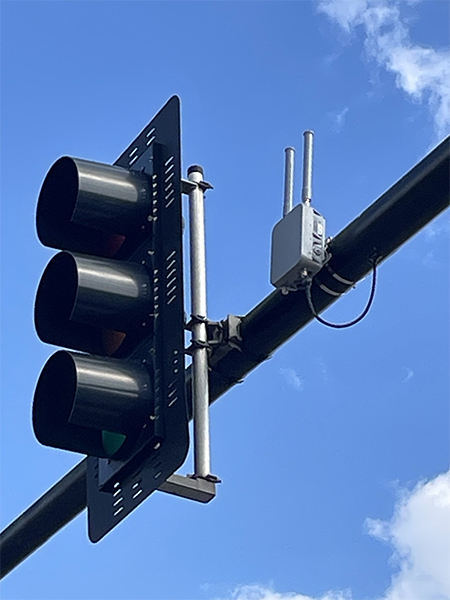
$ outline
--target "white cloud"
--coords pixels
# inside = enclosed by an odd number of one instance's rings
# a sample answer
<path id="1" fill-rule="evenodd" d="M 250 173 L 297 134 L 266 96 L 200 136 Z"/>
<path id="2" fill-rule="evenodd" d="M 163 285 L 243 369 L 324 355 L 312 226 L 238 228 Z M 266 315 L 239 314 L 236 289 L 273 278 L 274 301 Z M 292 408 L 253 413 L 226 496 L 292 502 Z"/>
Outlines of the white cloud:
<path id="1" fill-rule="evenodd" d="M 244 586 L 239 586 L 233 591 L 231 596 L 232 600 L 352 600 L 351 595 L 347 592 L 328 592 L 321 596 L 313 599 L 312 597 L 291 592 L 285 593 L 278 593 L 269 587 L 261 585 L 242 585 Z"/>
<path id="2" fill-rule="evenodd" d="M 434 120 L 436 133 L 439 138 L 445 137 L 450 132 L 450 55 L 448 49 L 440 50 L 412 44 L 408 28 L 401 16 L 400 2 L 391 0 L 319 0 L 318 9 L 339 25 L 346 33 L 351 33 L 357 28 L 362 27 L 365 37 L 365 47 L 369 57 L 373 59 L 383 68 L 395 75 L 396 85 L 410 96 L 414 101 L 426 103 Z"/>
<path id="3" fill-rule="evenodd" d="M 428 243 L 432 243 L 438 238 L 442 236 L 449 237 L 450 231 L 450 218 L 446 215 L 442 215 L 442 217 L 437 219 L 428 225 L 424 230 L 425 241 Z"/>
<path id="4" fill-rule="evenodd" d="M 447 243 L 445 253 L 447 253 L 450 230 L 450 220 L 447 214 L 444 213 L 427 226 L 422 232 L 422 239 L 424 239 L 426 245 L 421 256 L 421 263 L 424 268 L 435 270 L 441 270 L 445 265 L 445 261 L 442 260 L 442 252 L 441 239 Z"/>
<path id="5" fill-rule="evenodd" d="M 441 267 L 441 263 L 436 259 L 436 255 L 434 251 L 431 250 L 423 255 L 421 262 L 422 266 L 428 269 L 433 270 L 439 270 Z"/>
<path id="6" fill-rule="evenodd" d="M 388 522 L 370 519 L 366 521 L 369 533 L 376 538 L 388 543 L 394 550 L 393 559 L 399 571 L 392 579 L 391 585 L 382 600 L 450 600 L 450 471 L 426 483 L 421 483 L 410 493 L 403 496 L 397 505 L 392 519 Z"/>
<path id="7" fill-rule="evenodd" d="M 328 67 L 332 65 L 341 57 L 342 53 L 343 52 L 333 52 L 329 54 L 324 56 L 322 60 L 322 64 L 324 67 Z"/>
<path id="8" fill-rule="evenodd" d="M 328 113 L 328 117 L 329 117 L 332 123 L 335 133 L 339 133 L 342 129 L 345 123 L 345 118 L 350 108 L 346 107 L 340 111 L 335 111 Z"/>
<path id="9" fill-rule="evenodd" d="M 283 377 L 288 385 L 292 387 L 297 391 L 302 392 L 304 387 L 304 381 L 297 373 L 294 368 L 280 368 L 280 373 Z"/>
<path id="10" fill-rule="evenodd" d="M 378 600 L 450 600 L 450 470 L 427 482 L 421 482 L 411 491 L 402 491 L 395 506 L 392 519 L 388 521 L 369 518 L 365 521 L 366 533 L 390 546 L 393 552 L 390 563 L 396 570 L 392 577 L 390 586 Z M 306 596 L 296 592 L 280 593 L 269 586 L 259 585 L 240 585 L 227 597 L 231 600 L 354 600 L 351 591 L 330 591 L 319 597 Z"/>
<path id="11" fill-rule="evenodd" d="M 414 372 L 411 368 L 407 367 L 403 367 L 403 368 L 406 373 L 404 378 L 403 379 L 403 383 L 405 383 L 411 380 L 414 376 Z"/>

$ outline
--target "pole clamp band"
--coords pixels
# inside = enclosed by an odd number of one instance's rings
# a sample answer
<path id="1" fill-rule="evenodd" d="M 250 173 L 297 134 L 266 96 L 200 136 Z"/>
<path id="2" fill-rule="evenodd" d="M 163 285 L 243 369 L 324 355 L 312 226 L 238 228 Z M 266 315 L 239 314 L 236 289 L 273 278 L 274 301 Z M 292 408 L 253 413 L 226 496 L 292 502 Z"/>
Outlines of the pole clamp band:
<path id="1" fill-rule="evenodd" d="M 318 283 L 319 288 L 329 295 L 333 296 L 334 297 L 338 297 L 342 295 L 340 292 L 335 292 L 337 291 L 332 290 L 326 286 L 322 283 Z"/>
<path id="2" fill-rule="evenodd" d="M 191 314 L 191 318 L 190 321 L 185 324 L 185 329 L 187 330 L 191 330 L 193 325 L 201 323 L 206 324 L 210 323 L 209 322 L 207 318 L 201 315 L 195 315 Z"/>
<path id="3" fill-rule="evenodd" d="M 352 286 L 353 286 L 355 282 L 344 278 L 335 272 L 329 265 L 330 264 L 326 264 L 325 266 L 327 270 L 334 279 L 339 282 L 345 285 Z"/>

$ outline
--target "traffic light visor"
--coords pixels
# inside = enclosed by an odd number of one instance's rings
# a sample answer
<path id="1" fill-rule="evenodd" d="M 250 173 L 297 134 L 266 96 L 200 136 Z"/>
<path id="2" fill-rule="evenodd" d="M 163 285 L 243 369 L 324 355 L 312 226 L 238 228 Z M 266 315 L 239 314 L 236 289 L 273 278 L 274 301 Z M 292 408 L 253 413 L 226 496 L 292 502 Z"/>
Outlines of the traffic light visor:
<path id="1" fill-rule="evenodd" d="M 38 335 L 43 342 L 96 354 L 113 354 L 126 334 L 143 328 L 142 323 L 146 323 L 146 331 L 150 323 L 153 301 L 150 277 L 146 268 L 139 264 L 62 252 L 52 258 L 44 272 L 38 288 L 35 306 L 35 324 Z"/>
<path id="2" fill-rule="evenodd" d="M 53 164 L 46 176 L 39 195 L 36 218 L 38 238 L 46 246 L 101 256 L 111 256 L 118 244 L 118 239 L 122 242 L 127 235 L 140 229 L 151 207 L 151 196 L 149 178 L 143 173 L 105 164 L 69 157 L 62 157 Z"/>

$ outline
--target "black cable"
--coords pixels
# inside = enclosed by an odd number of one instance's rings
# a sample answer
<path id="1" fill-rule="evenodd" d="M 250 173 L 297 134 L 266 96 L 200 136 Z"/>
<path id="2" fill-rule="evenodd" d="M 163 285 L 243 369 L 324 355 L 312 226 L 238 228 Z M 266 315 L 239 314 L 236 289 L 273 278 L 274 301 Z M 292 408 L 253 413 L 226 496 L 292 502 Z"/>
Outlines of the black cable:
<path id="1" fill-rule="evenodd" d="M 374 258 L 373 265 L 373 272 L 371 292 L 366 306 L 363 312 L 355 319 L 347 323 L 341 324 L 336 324 L 326 321 L 317 314 L 312 301 L 311 292 L 312 280 L 309 281 L 305 289 L 305 292 L 309 308 L 316 320 L 329 327 L 340 329 L 350 327 L 358 323 L 366 316 L 370 309 L 374 298 L 376 286 L 376 268 L 377 260 Z"/>

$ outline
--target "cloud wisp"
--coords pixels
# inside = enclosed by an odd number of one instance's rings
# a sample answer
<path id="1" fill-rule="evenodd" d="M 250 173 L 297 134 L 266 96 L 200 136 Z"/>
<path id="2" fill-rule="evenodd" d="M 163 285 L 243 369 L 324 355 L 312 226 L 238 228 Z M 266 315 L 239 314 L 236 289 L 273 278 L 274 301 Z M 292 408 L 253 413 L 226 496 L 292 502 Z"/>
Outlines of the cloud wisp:
<path id="1" fill-rule="evenodd" d="M 442 237 L 449 238 L 450 232 L 450 219 L 446 213 L 428 225 L 424 230 L 425 241 L 429 244 L 433 243 L 438 239 Z"/>
<path id="2" fill-rule="evenodd" d="M 435 49 L 415 44 L 411 41 L 409 30 L 401 15 L 401 3 L 393 0 L 319 0 L 318 9 L 350 35 L 356 28 L 362 28 L 365 38 L 365 46 L 368 56 L 380 66 L 395 76 L 396 86 L 407 94 L 413 100 L 420 103 L 426 103 L 433 118 L 437 138 L 441 139 L 450 133 L 450 55 L 448 49 Z"/>
<path id="3" fill-rule="evenodd" d="M 350 108 L 346 107 L 340 111 L 334 111 L 327 114 L 332 124 L 333 132 L 338 133 L 343 129 L 345 122 L 345 118 Z"/>
<path id="4" fill-rule="evenodd" d="M 299 392 L 302 392 L 304 388 L 304 381 L 296 371 L 292 368 L 281 368 L 280 373 L 283 377 L 286 383 L 295 390 Z"/>
<path id="5" fill-rule="evenodd" d="M 371 537 L 388 545 L 392 551 L 390 566 L 394 566 L 396 572 L 392 575 L 389 587 L 378 600 L 450 600 L 450 577 L 448 567 L 450 560 L 450 470 L 426 482 L 421 482 L 411 491 L 402 491 L 395 506 L 392 518 L 388 521 L 369 518 L 365 520 L 365 530 Z M 227 600 L 356 600 L 350 590 L 329 591 L 317 598 L 295 592 L 281 593 L 266 585 L 239 585 L 230 593 Z"/>
<path id="6" fill-rule="evenodd" d="M 290 592 L 286 593 L 279 593 L 272 589 L 261 585 L 247 585 L 237 587 L 233 592 L 231 598 L 233 600 L 352 600 L 351 594 L 344 592 L 328 592 L 318 598 L 313 599 L 309 596 Z"/>
<path id="7" fill-rule="evenodd" d="M 404 372 L 405 370 L 405 375 L 402 381 L 405 383 L 409 382 L 414 376 L 414 372 L 411 368 L 407 367 L 403 367 Z"/>
<path id="8" fill-rule="evenodd" d="M 450 221 L 448 214 L 444 213 L 437 218 L 425 228 L 421 234 L 425 244 L 421 258 L 421 265 L 426 268 L 433 270 L 442 270 L 445 266 L 445 259 L 442 261 L 442 252 L 447 253 L 450 231 Z"/>

